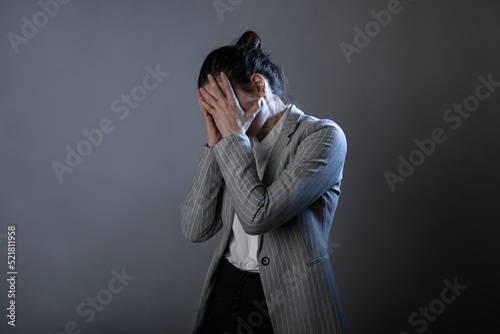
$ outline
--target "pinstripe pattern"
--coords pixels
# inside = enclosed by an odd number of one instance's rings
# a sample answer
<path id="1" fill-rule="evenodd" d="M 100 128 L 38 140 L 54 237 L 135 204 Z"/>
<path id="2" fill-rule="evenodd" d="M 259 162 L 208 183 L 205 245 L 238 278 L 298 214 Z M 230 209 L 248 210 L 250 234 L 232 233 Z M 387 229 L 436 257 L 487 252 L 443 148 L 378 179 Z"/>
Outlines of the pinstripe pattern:
<path id="1" fill-rule="evenodd" d="M 232 217 L 236 213 L 246 233 L 253 235 L 263 235 L 258 255 L 262 283 L 274 329 L 279 334 L 307 333 L 344 334 L 349 332 L 337 289 L 328 253 L 328 237 L 340 193 L 342 173 L 347 148 L 344 134 L 339 126 L 331 120 L 322 120 L 306 115 L 292 105 L 267 164 L 262 183 L 258 176 L 250 141 L 245 135 L 234 135 L 223 138 L 213 149 L 205 147 L 186 202 L 181 206 L 182 232 L 191 242 L 201 242 L 210 238 L 221 229 L 223 234 L 208 270 L 200 302 L 194 333 L 199 333 L 199 326 L 206 312 L 206 304 L 215 282 L 215 270 L 226 248 L 231 229 Z M 270 260 L 267 266 L 261 262 L 264 256 Z"/>

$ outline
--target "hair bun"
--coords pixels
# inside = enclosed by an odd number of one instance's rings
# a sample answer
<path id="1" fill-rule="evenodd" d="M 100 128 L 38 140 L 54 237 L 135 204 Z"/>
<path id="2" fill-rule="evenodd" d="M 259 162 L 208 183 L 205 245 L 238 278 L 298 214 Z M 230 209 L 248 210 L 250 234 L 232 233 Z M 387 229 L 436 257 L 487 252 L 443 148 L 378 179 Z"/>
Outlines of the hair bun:
<path id="1" fill-rule="evenodd" d="M 262 51 L 261 46 L 261 40 L 258 34 L 253 31 L 247 31 L 245 32 L 244 32 L 236 43 L 236 45 L 258 50 L 258 51 Z"/>

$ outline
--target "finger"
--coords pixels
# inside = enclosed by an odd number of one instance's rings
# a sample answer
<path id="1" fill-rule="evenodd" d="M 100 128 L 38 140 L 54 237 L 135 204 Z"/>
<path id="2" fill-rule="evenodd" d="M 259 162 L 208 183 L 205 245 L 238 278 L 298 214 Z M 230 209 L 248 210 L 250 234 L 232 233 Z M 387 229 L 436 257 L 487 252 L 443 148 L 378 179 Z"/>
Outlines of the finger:
<path id="1" fill-rule="evenodd" d="M 215 100 L 217 100 L 216 95 L 213 89 L 210 84 L 206 84 L 203 88 L 204 88 L 206 92 L 212 96 Z"/>
<path id="2" fill-rule="evenodd" d="M 197 97 L 197 101 L 201 108 L 201 104 L 203 100 L 203 97 L 201 95 L 200 90 L 198 87 L 196 91 Z"/>
<path id="3" fill-rule="evenodd" d="M 200 92 L 198 87 L 197 92 L 197 97 L 198 103 L 200 110 L 205 117 L 208 113 L 209 114 L 204 105 L 204 100 Z"/>
<path id="4" fill-rule="evenodd" d="M 208 77 L 209 82 L 209 86 L 211 87 L 213 94 L 212 94 L 216 99 L 220 100 L 225 98 L 226 96 L 221 89 L 220 85 L 219 84 L 211 74 L 209 74 Z"/>
<path id="5" fill-rule="evenodd" d="M 215 125 L 215 123 L 213 117 L 210 113 L 206 112 L 205 119 L 208 125 Z"/>
<path id="6" fill-rule="evenodd" d="M 212 113 L 214 110 L 214 108 L 210 106 L 210 105 L 205 102 L 202 102 L 202 107 L 204 111 L 208 114 L 212 114 Z"/>
<path id="7" fill-rule="evenodd" d="M 217 105 L 217 101 L 203 86 L 201 89 L 200 87 L 200 92 L 203 99 L 202 102 L 206 103 L 208 105 L 213 109 L 214 106 Z"/>
<path id="8" fill-rule="evenodd" d="M 226 97 L 231 97 L 234 101 L 238 101 L 231 83 L 229 80 L 229 79 L 225 74 L 224 72 L 221 72 L 220 76 L 221 78 L 221 85 L 223 92 Z"/>
<path id="9" fill-rule="evenodd" d="M 201 93 L 200 88 L 197 89 L 197 94 L 198 102 L 200 105 L 201 107 L 202 102 L 205 102 L 205 100 Z"/>

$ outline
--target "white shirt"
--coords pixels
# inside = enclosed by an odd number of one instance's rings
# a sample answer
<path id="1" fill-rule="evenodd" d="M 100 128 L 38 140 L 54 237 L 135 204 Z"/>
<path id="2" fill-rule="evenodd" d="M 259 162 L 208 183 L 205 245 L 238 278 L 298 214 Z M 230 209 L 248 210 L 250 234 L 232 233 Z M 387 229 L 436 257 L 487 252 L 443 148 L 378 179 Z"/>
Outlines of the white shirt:
<path id="1" fill-rule="evenodd" d="M 231 263 L 238 268 L 242 270 L 254 272 L 259 272 L 259 265 L 257 257 L 257 251 L 260 243 L 261 235 L 248 235 L 244 230 L 235 212 L 232 226 L 232 230 L 224 257 Z M 272 149 L 277 140 L 279 134 L 290 107 L 290 104 L 278 121 L 262 141 L 260 141 L 254 136 L 251 141 L 259 178 L 262 180 L 266 165 Z"/>

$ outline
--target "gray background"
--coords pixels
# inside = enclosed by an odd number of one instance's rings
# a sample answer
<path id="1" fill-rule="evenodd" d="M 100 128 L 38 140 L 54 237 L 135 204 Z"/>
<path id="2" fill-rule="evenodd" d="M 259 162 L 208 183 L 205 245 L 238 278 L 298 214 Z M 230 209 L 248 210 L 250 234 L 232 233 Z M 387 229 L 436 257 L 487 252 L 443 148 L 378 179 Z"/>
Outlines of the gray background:
<path id="1" fill-rule="evenodd" d="M 308 114 L 335 120 L 344 130 L 349 143 L 342 192 L 330 239 L 339 245 L 331 257 L 352 333 L 416 333 L 420 326 L 411 326 L 408 317 L 440 296 L 446 278 L 468 287 L 426 328 L 425 333 L 472 332 L 464 328 L 482 329 L 498 315 L 498 162 L 500 87 L 455 131 L 442 118 L 446 110 L 475 92 L 479 74 L 500 82 L 500 6 L 497 1 L 401 1 L 402 11 L 348 63 L 339 46 L 341 42 L 353 44 L 355 26 L 362 27 L 374 18 L 369 13 L 387 8 L 387 1 L 232 1 L 232 9 L 219 18 L 212 1 L 72 1 L 59 7 L 59 12 L 15 53 L 7 35 L 10 31 L 21 36 L 22 17 L 32 18 L 42 8 L 34 1 L 0 1 L 0 158 L 0 296 L 2 333 L 60 333 L 68 321 L 76 322 L 82 333 L 190 333 L 206 271 L 219 236 L 203 244 L 191 244 L 181 235 L 179 207 L 187 192 L 206 138 L 195 95 L 197 75 L 204 57 L 213 49 L 230 43 L 248 28 L 259 33 L 273 60 L 284 67 L 296 105 Z M 443 128 L 448 137 L 404 183 L 398 183 L 392 193 L 384 177 L 384 171 L 397 172 L 399 154 L 407 158 L 416 147 L 413 140 L 429 138 L 433 128 Z M 73 148 L 84 138 L 81 131 L 95 129 L 102 118 L 109 118 L 115 127 L 71 173 L 65 173 L 60 183 L 51 166 L 52 161 L 64 162 L 67 144 Z M 122 120 L 110 108 L 111 102 L 141 83 L 147 68 L 157 66 L 170 75 Z M 89 323 L 75 312 L 77 306 L 108 286 L 114 269 L 136 277 Z M 17 319 L 15 330 L 6 324 L 7 225 L 17 225 Z"/>

